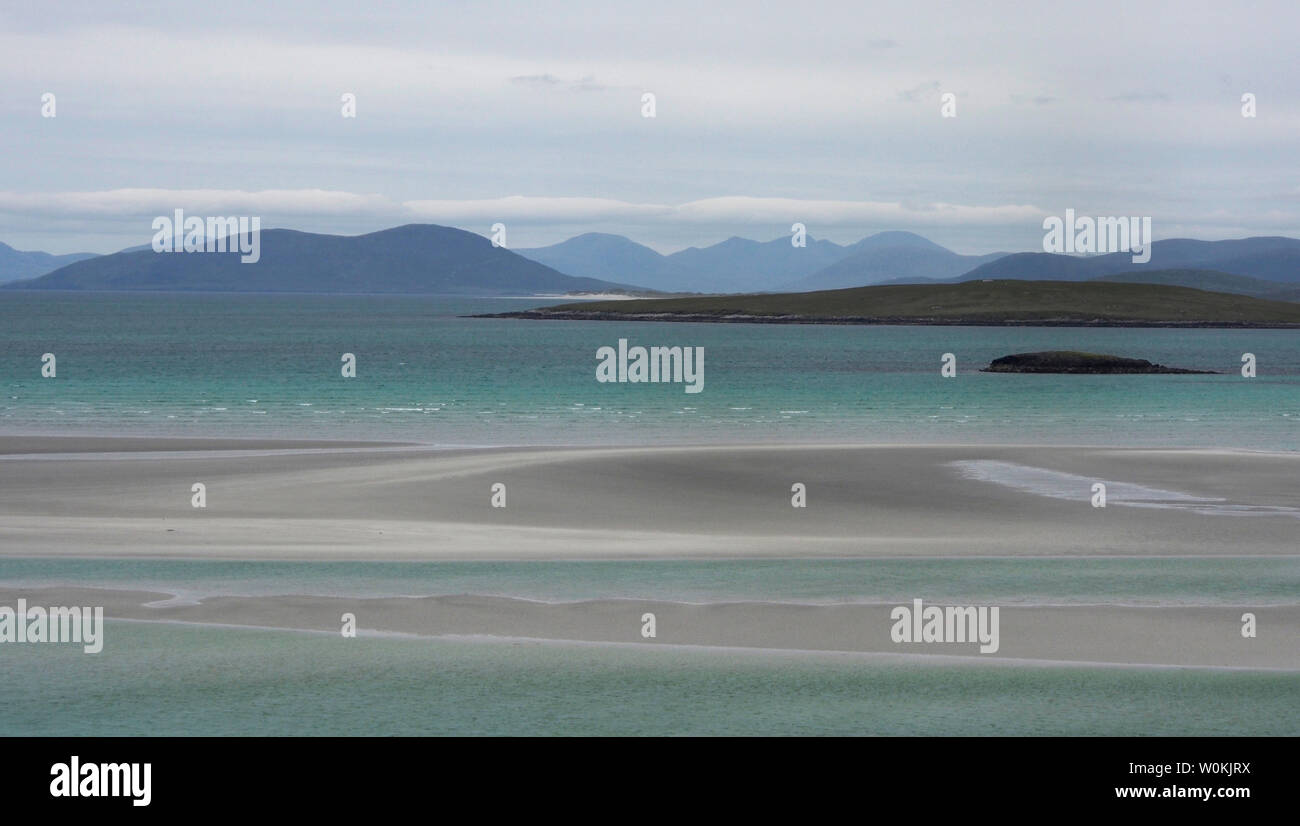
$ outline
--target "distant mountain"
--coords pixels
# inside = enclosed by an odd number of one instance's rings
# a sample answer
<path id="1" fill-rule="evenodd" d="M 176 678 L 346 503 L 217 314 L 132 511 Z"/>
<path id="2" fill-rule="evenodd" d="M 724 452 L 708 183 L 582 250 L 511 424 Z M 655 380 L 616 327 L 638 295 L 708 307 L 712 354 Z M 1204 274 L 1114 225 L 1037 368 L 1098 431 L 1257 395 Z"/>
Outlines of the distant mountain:
<path id="1" fill-rule="evenodd" d="M 943 247 L 918 234 L 908 231 L 891 230 L 876 233 L 848 246 L 847 250 L 851 253 L 874 249 L 885 249 L 899 247 L 908 247 L 925 250 L 943 250 Z"/>
<path id="2" fill-rule="evenodd" d="M 825 240 L 808 239 L 806 247 L 793 247 L 789 236 L 762 243 L 737 237 L 703 248 L 692 247 L 666 256 L 622 236 L 599 233 L 588 233 L 548 247 L 517 250 L 522 255 L 571 275 L 620 281 L 663 291 L 709 293 L 771 290 L 823 268 L 846 254 L 846 248 Z"/>
<path id="3" fill-rule="evenodd" d="M 568 275 L 614 281 L 628 281 L 658 289 L 676 289 L 683 276 L 675 272 L 666 257 L 654 250 L 622 236 L 603 233 L 587 233 L 547 247 L 515 249 L 519 255 L 553 268 Z"/>
<path id="4" fill-rule="evenodd" d="M 1285 283 L 1300 283 L 1300 240 L 1286 237 L 1254 237 L 1222 241 L 1204 241 L 1189 239 L 1170 239 L 1153 242 L 1151 261 L 1145 264 L 1133 263 L 1131 253 L 1124 252 L 1093 256 L 1075 256 L 1047 253 L 1019 253 L 1006 256 L 977 267 L 961 276 L 959 280 L 991 279 L 1050 280 L 1082 281 L 1116 273 L 1148 270 L 1189 269 L 1209 270 Z"/>
<path id="5" fill-rule="evenodd" d="M 1299 292 L 1300 288 L 1274 281 L 1230 274 L 1211 270 L 1189 269 L 1157 270 L 1126 272 L 1103 276 L 1089 280 L 1181 286 L 1215 292 L 1230 293 L 1272 299 Z"/>
<path id="6" fill-rule="evenodd" d="M 496 295 L 611 291 L 637 289 L 597 279 L 571 277 L 501 247 L 494 247 L 487 238 L 462 230 L 434 225 L 408 225 L 359 236 L 321 235 L 281 229 L 261 231 L 259 262 L 242 264 L 238 253 L 158 253 L 153 251 L 123 252 L 73 263 L 34 280 L 4 285 L 12 289 L 205 291 Z"/>
<path id="7" fill-rule="evenodd" d="M 692 247 L 666 256 L 621 236 L 591 232 L 548 247 L 518 250 L 522 255 L 571 275 L 634 283 L 664 291 L 718 293 L 781 291 L 802 291 L 864 285 L 889 280 L 921 281 L 954 278 L 981 264 L 1005 256 L 1005 252 L 979 256 L 960 256 L 912 232 L 892 231 L 879 233 L 845 247 L 826 240 L 808 239 L 806 247 L 794 247 L 787 235 L 764 243 L 737 237 L 703 248 Z"/>
<path id="8" fill-rule="evenodd" d="M 1150 264 L 1134 264 L 1129 253 L 1083 256 L 1036 253 L 959 255 L 912 232 L 881 232 L 847 246 L 810 238 L 806 247 L 796 248 L 785 235 L 765 243 L 737 237 L 706 247 L 692 247 L 666 256 L 617 234 L 587 233 L 552 246 L 513 251 L 495 247 L 477 234 L 435 225 L 409 225 L 360 236 L 335 236 L 271 229 L 262 233 L 262 259 L 256 264 L 240 264 L 236 253 L 154 253 L 150 247 L 133 247 L 108 257 L 83 254 L 64 256 L 19 252 L 0 243 L 0 278 L 9 288 L 66 289 L 503 294 L 627 291 L 724 293 L 789 291 L 804 292 L 872 285 L 952 283 L 994 279 L 1084 281 L 1100 279 L 1181 286 L 1284 300 L 1300 282 L 1300 240 L 1283 237 L 1260 237 L 1222 241 L 1174 239 L 1154 242 Z"/>
<path id="9" fill-rule="evenodd" d="M 75 262 L 97 257 L 95 253 L 79 253 L 56 255 L 38 251 L 20 251 L 0 242 L 0 283 L 23 279 L 35 278 Z"/>
<path id="10" fill-rule="evenodd" d="M 776 290 L 823 268 L 842 258 L 847 252 L 846 248 L 829 241 L 808 238 L 805 247 L 794 247 L 788 235 L 766 242 L 761 242 L 735 237 L 705 248 L 686 248 L 667 257 L 669 262 L 680 271 L 688 274 L 680 289 L 692 291 L 727 292 Z"/>
<path id="11" fill-rule="evenodd" d="M 868 237 L 847 248 L 848 255 L 803 279 L 784 286 L 790 291 L 809 291 L 855 287 L 882 283 L 923 282 L 955 278 L 982 264 L 1004 257 L 1007 253 L 995 253 L 979 256 L 959 255 L 912 232 L 889 231 Z"/>

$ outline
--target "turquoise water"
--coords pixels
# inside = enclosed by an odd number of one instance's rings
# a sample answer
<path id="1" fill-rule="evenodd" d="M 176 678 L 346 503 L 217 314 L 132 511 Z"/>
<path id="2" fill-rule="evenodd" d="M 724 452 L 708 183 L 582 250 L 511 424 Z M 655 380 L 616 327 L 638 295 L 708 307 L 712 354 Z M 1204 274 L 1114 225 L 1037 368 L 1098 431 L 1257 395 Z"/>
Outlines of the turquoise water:
<path id="1" fill-rule="evenodd" d="M 1300 449 L 1300 332 L 1287 330 L 1213 330 L 670 324 L 469 319 L 461 315 L 537 306 L 540 300 L 415 297 L 64 294 L 0 292 L 0 428 L 7 432 L 117 433 L 267 437 L 399 439 L 441 444 L 619 444 L 780 441 L 1082 443 L 1240 447 L 1275 450 Z M 705 347 L 705 390 L 691 395 L 675 384 L 602 384 L 595 382 L 595 350 L 624 337 L 637 343 Z M 1217 376 L 1031 376 L 982 374 L 977 369 L 1002 354 L 1040 349 L 1080 349 L 1141 357 L 1171 365 L 1226 371 Z M 1243 352 L 1257 355 L 1259 377 L 1245 380 L 1238 373 Z M 47 351 L 57 355 L 58 378 L 40 379 L 40 357 Z M 958 356 L 957 378 L 940 378 L 940 357 L 947 351 Z M 340 377 L 340 355 L 357 355 L 357 379 Z"/>
<path id="2" fill-rule="evenodd" d="M 926 665 L 826 656 L 661 648 L 492 643 L 382 638 L 344 639 L 336 635 L 111 622 L 112 649 L 97 655 L 81 654 L 76 646 L 6 646 L 0 677 L 0 732 L 10 735 L 132 735 L 185 733 L 195 735 L 699 735 L 718 734 L 1025 735 L 1300 735 L 1300 678 L 1293 674 L 1200 670 Z"/>
<path id="3" fill-rule="evenodd" d="M 830 559 L 472 562 L 288 562 L 155 559 L 0 558 L 0 584 L 27 587 L 66 585 L 159 591 L 198 599 L 218 595 L 274 596 L 286 594 L 365 597 L 473 594 L 551 601 L 628 598 L 688 602 L 761 601 L 820 603 L 849 601 L 902 603 L 920 595 L 931 601 L 1004 604 L 1280 605 L 1300 603 L 1300 557 L 1211 559 L 1200 558 L 998 559 Z"/>
<path id="4" fill-rule="evenodd" d="M 537 305 L 542 301 L 421 297 L 40 294 L 0 292 L 0 433 L 395 439 L 448 445 L 672 443 L 798 441 L 1099 444 L 1300 450 L 1300 333 L 1293 331 L 789 326 L 516 321 L 459 317 Z M 0 650 L 0 734 L 1172 734 L 1300 734 L 1300 676 L 1285 673 L 1133 668 L 940 665 L 811 654 L 363 637 L 111 621 L 112 647 L 92 657 L 74 646 L 5 645 Z M 912 599 L 973 604 L 1295 605 L 1300 593 L 1300 558 L 883 559 L 671 560 L 540 562 L 271 562 L 170 559 L 0 559 L 0 584 L 33 587 L 61 584 L 161 591 L 185 596 L 301 594 L 358 596 L 480 594 L 552 601 L 619 598 L 685 601 L 892 602 Z M 624 336 L 634 344 L 705 347 L 705 391 L 688 396 L 679 385 L 603 385 L 595 382 L 595 350 Z M 1018 376 L 979 374 L 977 368 L 1008 352 L 1076 348 L 1141 357 L 1172 365 L 1225 371 L 1217 376 Z M 1244 351 L 1258 356 L 1259 378 L 1246 380 L 1237 373 Z M 341 378 L 339 356 L 356 353 L 358 378 Z M 44 352 L 58 357 L 58 378 L 38 377 Z M 940 378 L 940 356 L 957 354 L 958 377 Z"/>

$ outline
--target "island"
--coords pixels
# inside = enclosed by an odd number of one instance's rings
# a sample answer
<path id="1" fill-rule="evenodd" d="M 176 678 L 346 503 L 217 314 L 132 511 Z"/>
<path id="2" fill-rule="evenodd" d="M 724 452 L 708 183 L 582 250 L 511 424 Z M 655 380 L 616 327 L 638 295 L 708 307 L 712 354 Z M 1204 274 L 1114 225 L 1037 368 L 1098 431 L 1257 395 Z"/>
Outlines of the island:
<path id="1" fill-rule="evenodd" d="M 988 367 L 982 368 L 981 372 L 1004 373 L 1053 373 L 1112 374 L 1212 374 L 1217 371 L 1197 370 L 1169 367 L 1142 359 L 1075 351 L 1045 351 L 1009 355 L 993 360 Z"/>
<path id="2" fill-rule="evenodd" d="M 478 316 L 549 320 L 636 321 L 792 324 L 867 324 L 938 325 L 1300 328 L 1300 303 L 1159 284 L 1108 282 L 1074 282 L 997 279 L 955 283 L 887 285 L 810 292 L 716 295 L 572 303 Z"/>

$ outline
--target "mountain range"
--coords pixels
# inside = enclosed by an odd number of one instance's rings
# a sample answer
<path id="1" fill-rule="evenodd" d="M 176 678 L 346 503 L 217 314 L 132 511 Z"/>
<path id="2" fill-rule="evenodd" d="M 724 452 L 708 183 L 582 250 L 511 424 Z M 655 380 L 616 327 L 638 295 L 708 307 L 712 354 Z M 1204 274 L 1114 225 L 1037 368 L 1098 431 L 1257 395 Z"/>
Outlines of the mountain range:
<path id="1" fill-rule="evenodd" d="M 260 261 L 243 265 L 238 252 L 188 253 L 178 252 L 128 251 L 78 261 L 36 279 L 6 284 L 5 288 L 34 289 L 437 294 L 530 294 L 621 291 L 628 288 L 624 285 L 566 275 L 493 244 L 481 235 L 458 229 L 433 225 L 407 225 L 359 236 L 336 236 L 277 229 L 260 232 Z"/>
<path id="2" fill-rule="evenodd" d="M 890 281 L 899 282 L 907 280 L 925 281 L 955 278 L 981 265 L 1005 257 L 1007 253 L 999 252 L 976 256 L 957 254 L 914 233 L 896 231 L 875 234 L 845 248 L 846 255 L 839 260 L 786 287 L 789 291 L 812 291 L 872 285 Z"/>
<path id="3" fill-rule="evenodd" d="M 1276 296 L 1290 285 L 1300 285 L 1300 240 L 1284 237 L 1258 237 L 1221 241 L 1173 239 L 1153 242 L 1151 261 L 1137 265 L 1128 251 L 1089 257 L 1036 252 L 960 255 L 909 231 L 880 232 L 845 247 L 826 240 L 809 240 L 807 247 L 794 248 L 786 236 L 765 243 L 735 238 L 704 248 L 691 248 L 665 256 L 621 236 L 589 233 L 552 246 L 518 250 L 521 254 L 570 274 L 618 281 L 669 292 L 711 293 L 785 291 L 801 292 L 875 285 L 995 279 L 1084 281 L 1124 274 L 1114 279 L 1132 281 L 1141 273 L 1150 273 L 1162 283 L 1260 296 Z"/>
<path id="4" fill-rule="evenodd" d="M 666 256 L 622 236 L 591 232 L 548 247 L 519 249 L 520 254 L 569 274 L 630 283 L 665 292 L 727 293 L 732 292 L 805 291 L 869 284 L 900 278 L 941 279 L 955 277 L 1006 253 L 977 256 L 961 256 L 909 231 L 880 232 L 845 247 L 827 240 L 808 238 L 804 247 L 795 247 L 787 235 L 764 243 L 737 237 L 703 248 L 691 247 Z"/>
<path id="5" fill-rule="evenodd" d="M 691 247 L 666 256 L 622 236 L 588 232 L 552 246 L 517 250 L 521 255 L 570 274 L 605 280 L 623 280 L 650 289 L 667 292 L 732 292 L 777 290 L 840 260 L 847 254 L 847 248 L 826 240 L 809 239 L 805 247 L 797 248 L 785 237 L 763 242 L 735 237 L 704 248 Z"/>
<path id="6" fill-rule="evenodd" d="M 0 281 L 5 277 L 4 263 L 25 256 L 27 279 L 4 285 L 12 289 L 45 289 L 466 294 L 471 295 L 632 292 L 687 292 L 706 293 L 805 292 L 883 284 L 942 283 L 996 279 L 1076 281 L 1105 280 L 1153 283 L 1285 300 L 1300 299 L 1300 240 L 1284 237 L 1261 237 L 1221 241 L 1174 239 L 1154 242 L 1150 264 L 1134 264 L 1129 253 L 1083 256 L 1037 253 L 960 255 L 911 232 L 880 232 L 848 245 L 810 238 L 805 247 L 794 247 L 787 236 L 764 242 L 735 237 L 707 247 L 693 247 L 666 255 L 617 234 L 587 233 L 548 247 L 513 250 L 495 246 L 478 234 L 436 225 L 408 225 L 359 236 L 335 236 L 278 229 L 261 232 L 262 257 L 258 264 L 240 265 L 237 254 L 154 253 L 147 245 L 104 256 L 20 253 L 0 244 Z M 33 278 L 31 268 L 50 267 L 53 271 Z"/>

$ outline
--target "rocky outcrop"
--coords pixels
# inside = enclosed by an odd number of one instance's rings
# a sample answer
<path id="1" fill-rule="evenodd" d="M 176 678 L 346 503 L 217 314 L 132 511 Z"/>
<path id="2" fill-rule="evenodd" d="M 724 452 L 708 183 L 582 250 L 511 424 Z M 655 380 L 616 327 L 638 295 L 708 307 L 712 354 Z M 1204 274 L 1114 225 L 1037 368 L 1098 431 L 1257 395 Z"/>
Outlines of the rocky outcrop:
<path id="1" fill-rule="evenodd" d="M 1046 351 L 1008 355 L 994 360 L 981 372 L 1026 373 L 1134 374 L 1207 374 L 1216 372 L 1169 367 L 1140 359 L 1073 351 Z"/>

